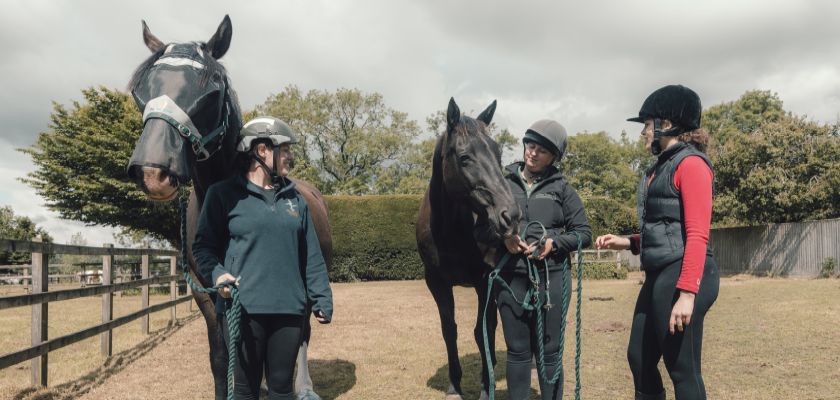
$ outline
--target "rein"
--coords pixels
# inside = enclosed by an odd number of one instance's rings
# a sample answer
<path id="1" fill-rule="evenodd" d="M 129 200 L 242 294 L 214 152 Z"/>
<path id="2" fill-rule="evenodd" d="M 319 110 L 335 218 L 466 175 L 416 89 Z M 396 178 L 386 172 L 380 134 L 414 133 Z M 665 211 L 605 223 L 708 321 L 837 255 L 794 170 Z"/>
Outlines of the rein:
<path id="1" fill-rule="evenodd" d="M 547 310 L 554 306 L 551 302 L 549 290 L 550 286 L 549 275 L 547 263 L 543 260 L 543 265 L 545 272 L 545 303 L 540 295 L 540 279 L 537 261 L 532 263 L 530 259 L 526 257 L 528 276 L 531 282 L 531 286 L 519 301 L 512 288 L 500 277 L 500 273 L 510 258 L 512 253 L 506 252 L 499 260 L 493 270 L 487 274 L 487 295 L 482 316 L 482 329 L 485 360 L 490 382 L 489 389 L 489 400 L 495 400 L 495 377 L 489 342 L 487 323 L 487 310 L 492 297 L 494 283 L 498 282 L 502 289 L 507 290 L 513 298 L 524 310 L 536 312 L 536 322 L 538 350 L 537 365 L 540 376 L 543 380 L 552 385 L 556 383 L 562 373 L 566 322 L 565 316 L 561 322 L 560 340 L 556 370 L 551 378 L 547 377 L 545 369 L 545 330 L 542 315 L 543 307 Z M 575 399 L 580 400 L 581 309 L 582 289 L 582 241 L 578 232 L 571 232 L 578 238 L 577 257 L 577 301 L 576 312 Z M 542 249 L 546 233 L 546 229 L 543 224 L 534 220 L 526 225 L 520 236 L 524 241 L 526 232 L 531 225 L 537 225 L 543 231 L 538 245 L 533 254 L 539 253 Z M 565 315 L 569 305 L 567 299 L 564 295 L 561 304 L 561 314 Z M 568 257 L 560 268 L 570 268 Z M 562 279 L 562 293 L 566 292 L 566 280 Z"/>
<path id="2" fill-rule="evenodd" d="M 187 191 L 181 187 L 179 201 L 180 213 L 181 260 L 181 265 L 185 279 L 194 292 L 200 292 L 210 294 L 216 293 L 219 288 L 228 287 L 231 293 L 231 302 L 225 312 L 226 321 L 228 329 L 228 339 L 227 343 L 228 359 L 227 382 L 227 400 L 234 400 L 234 371 L 237 361 L 237 356 L 236 347 L 241 338 L 240 325 L 242 308 L 239 297 L 239 291 L 234 281 L 227 281 L 208 288 L 204 288 L 195 282 L 189 272 L 187 262 L 186 237 L 187 214 L 188 196 Z"/>

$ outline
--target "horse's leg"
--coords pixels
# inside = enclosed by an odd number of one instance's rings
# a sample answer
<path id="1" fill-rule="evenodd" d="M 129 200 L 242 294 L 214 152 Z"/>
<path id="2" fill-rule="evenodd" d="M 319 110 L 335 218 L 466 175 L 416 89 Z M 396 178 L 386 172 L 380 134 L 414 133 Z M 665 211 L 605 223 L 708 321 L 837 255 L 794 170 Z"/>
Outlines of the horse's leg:
<path id="1" fill-rule="evenodd" d="M 481 393 L 480 400 L 485 400 L 489 398 L 489 372 L 487 368 L 485 348 L 484 345 L 482 321 L 484 317 L 484 308 L 487 301 L 487 286 L 483 279 L 477 283 L 475 287 L 479 305 L 474 333 L 481 357 L 481 385 L 482 389 Z M 495 299 L 491 297 L 489 304 L 487 306 L 487 312 L 486 317 L 488 341 L 490 353 L 490 358 L 494 367 L 497 361 L 495 354 L 495 333 L 497 326 L 497 305 Z"/>
<path id="2" fill-rule="evenodd" d="M 303 334 L 301 345 L 298 353 L 297 360 L 295 386 L 295 390 L 298 400 L 320 400 L 321 398 L 315 393 L 308 366 L 308 356 L 307 354 L 308 346 L 311 336 L 311 321 L 308 317 L 305 322 L 302 334 Z"/>
<path id="3" fill-rule="evenodd" d="M 448 360 L 448 368 L 450 384 L 446 397 L 447 400 L 457 400 L 462 399 L 461 379 L 462 373 L 457 346 L 457 326 L 454 313 L 454 299 L 452 286 L 445 282 L 437 274 L 432 273 L 427 270 L 425 279 L 427 286 L 432 294 L 438 308 L 441 325 L 442 333 L 446 347 Z"/>
<path id="4" fill-rule="evenodd" d="M 225 400 L 227 395 L 227 376 L 228 358 L 227 349 L 223 335 L 222 325 L 226 322 L 223 314 L 217 314 L 213 299 L 207 294 L 194 291 L 193 296 L 203 316 L 206 323 L 209 346 L 210 351 L 209 354 L 211 370 L 213 375 L 216 400 Z"/>

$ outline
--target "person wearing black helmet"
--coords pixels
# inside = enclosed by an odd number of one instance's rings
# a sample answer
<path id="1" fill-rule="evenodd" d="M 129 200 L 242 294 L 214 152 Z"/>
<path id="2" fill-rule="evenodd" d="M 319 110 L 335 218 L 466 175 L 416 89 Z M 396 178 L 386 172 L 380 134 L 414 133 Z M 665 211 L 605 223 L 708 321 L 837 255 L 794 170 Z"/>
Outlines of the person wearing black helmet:
<path id="1" fill-rule="evenodd" d="M 717 298 L 719 290 L 719 273 L 708 241 L 711 219 L 713 188 L 713 167 L 705 152 L 709 138 L 707 132 L 700 127 L 701 107 L 699 96 L 692 90 L 680 85 L 669 85 L 654 91 L 644 102 L 637 116 L 627 120 L 644 123 L 642 133 L 648 150 L 658 157 L 655 165 L 648 170 L 640 182 L 637 194 L 637 206 L 642 233 L 627 238 L 609 234 L 596 238 L 596 247 L 618 250 L 627 249 L 641 256 L 641 265 L 646 277 L 636 304 L 628 348 L 628 357 L 638 400 L 665 400 L 665 391 L 657 365 L 662 358 L 674 386 L 675 397 L 679 400 L 693 400 L 706 399 L 705 387 L 701 372 L 701 354 L 704 317 Z"/>
<path id="2" fill-rule="evenodd" d="M 575 189 L 568 184 L 555 164 L 559 164 L 566 149 L 567 136 L 565 128 L 556 121 L 544 119 L 536 122 L 526 131 L 523 140 L 523 161 L 512 163 L 505 168 L 505 176 L 522 214 L 519 232 L 524 231 L 529 222 L 538 221 L 546 228 L 545 240 L 541 244 L 542 231 L 535 225 L 530 225 L 524 240 L 517 235 L 504 240 L 505 248 L 513 255 L 500 274 L 519 300 L 532 284 L 527 271 L 527 259 L 537 264 L 541 279 L 541 291 L 549 290 L 551 302 L 542 313 L 544 326 L 546 375 L 551 378 L 560 367 L 558 382 L 552 385 L 540 378 L 541 399 L 545 400 L 562 398 L 562 366 L 558 359 L 561 327 L 566 317 L 560 303 L 571 296 L 571 273 L 568 267 L 569 253 L 577 249 L 579 233 L 584 248 L 591 244 L 591 231 L 582 202 Z M 529 399 L 532 359 L 538 353 L 536 312 L 524 309 L 508 291 L 497 289 L 496 296 L 508 353 L 506 371 L 510 400 Z"/>
<path id="3" fill-rule="evenodd" d="M 236 282 L 243 311 L 240 324 L 241 340 L 237 350 L 237 364 L 234 374 L 234 391 L 237 399 L 258 399 L 261 380 L 264 371 L 270 399 L 294 399 L 292 379 L 304 321 L 309 303 L 318 322 L 329 323 L 332 316 L 332 296 L 325 263 L 306 202 L 291 180 L 287 179 L 293 157 L 289 146 L 299 141 L 285 122 L 272 117 L 260 117 L 247 122 L 241 130 L 237 149 L 239 153 L 239 173 L 210 187 L 203 205 L 193 246 L 193 253 L 199 272 L 208 281 L 218 284 L 229 281 Z M 216 311 L 222 313 L 229 304 L 230 292 L 226 287 L 218 291 Z M 227 339 L 227 326 L 223 331 Z"/>

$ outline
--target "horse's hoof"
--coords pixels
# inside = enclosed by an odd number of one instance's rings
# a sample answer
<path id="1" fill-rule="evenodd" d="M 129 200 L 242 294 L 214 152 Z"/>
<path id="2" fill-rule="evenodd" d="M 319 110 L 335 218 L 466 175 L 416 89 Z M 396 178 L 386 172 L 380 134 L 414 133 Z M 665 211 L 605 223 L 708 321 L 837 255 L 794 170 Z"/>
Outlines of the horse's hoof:
<path id="1" fill-rule="evenodd" d="M 454 393 L 447 393 L 444 399 L 445 400 L 463 400 L 462 396 L 460 394 Z"/>
<path id="2" fill-rule="evenodd" d="M 322 400 L 320 396 L 319 396 L 313 391 L 309 389 L 305 389 L 297 394 L 297 400 Z"/>

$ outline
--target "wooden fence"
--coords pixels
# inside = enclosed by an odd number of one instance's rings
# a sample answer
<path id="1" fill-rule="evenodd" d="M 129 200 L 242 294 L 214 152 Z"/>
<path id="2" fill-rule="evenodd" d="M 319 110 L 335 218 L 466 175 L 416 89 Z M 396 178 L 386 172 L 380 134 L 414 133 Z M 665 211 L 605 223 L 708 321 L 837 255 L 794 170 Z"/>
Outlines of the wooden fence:
<path id="1" fill-rule="evenodd" d="M 710 236 L 710 240 L 721 274 L 729 274 L 748 273 L 762 275 L 802 277 L 819 277 L 824 262 L 829 258 L 840 261 L 840 219 L 825 220 L 746 227 L 712 229 Z"/>
<path id="2" fill-rule="evenodd" d="M 745 274 L 799 277 L 819 277 L 823 263 L 832 257 L 836 262 L 840 261 L 840 219 L 831 219 L 793 223 L 786 223 L 747 227 L 723 228 L 712 229 L 710 233 L 710 241 L 720 272 L 725 275 Z M 631 269 L 640 269 L 639 256 L 631 255 L 629 251 L 625 251 Z"/>
<path id="3" fill-rule="evenodd" d="M 0 310 L 26 306 L 32 306 L 31 333 L 31 347 L 0 356 L 0 370 L 30 359 L 32 384 L 36 386 L 46 386 L 48 382 L 48 354 L 52 351 L 100 334 L 101 352 L 104 356 L 112 356 L 112 329 L 139 319 L 143 334 L 149 334 L 149 314 L 169 308 L 171 321 L 176 320 L 176 305 L 191 300 L 190 290 L 185 296 L 177 297 L 177 291 L 180 275 L 177 270 L 177 251 L 169 250 L 114 248 L 111 244 L 100 247 L 73 246 L 38 242 L 0 239 L 0 251 L 31 252 L 31 294 L 0 297 Z M 48 291 L 49 276 L 48 271 L 48 262 L 50 254 L 102 255 L 102 285 L 66 290 Z M 48 303 L 53 302 L 102 295 L 102 323 L 80 331 L 54 338 L 48 339 Z M 141 256 L 141 279 L 122 283 L 113 283 L 114 256 Z M 141 288 L 141 310 L 118 318 L 113 318 L 113 297 L 115 292 L 133 288 Z M 149 307 L 149 285 L 169 283 L 170 301 Z M 151 256 L 169 256 L 169 275 L 152 277 L 148 274 Z"/>

